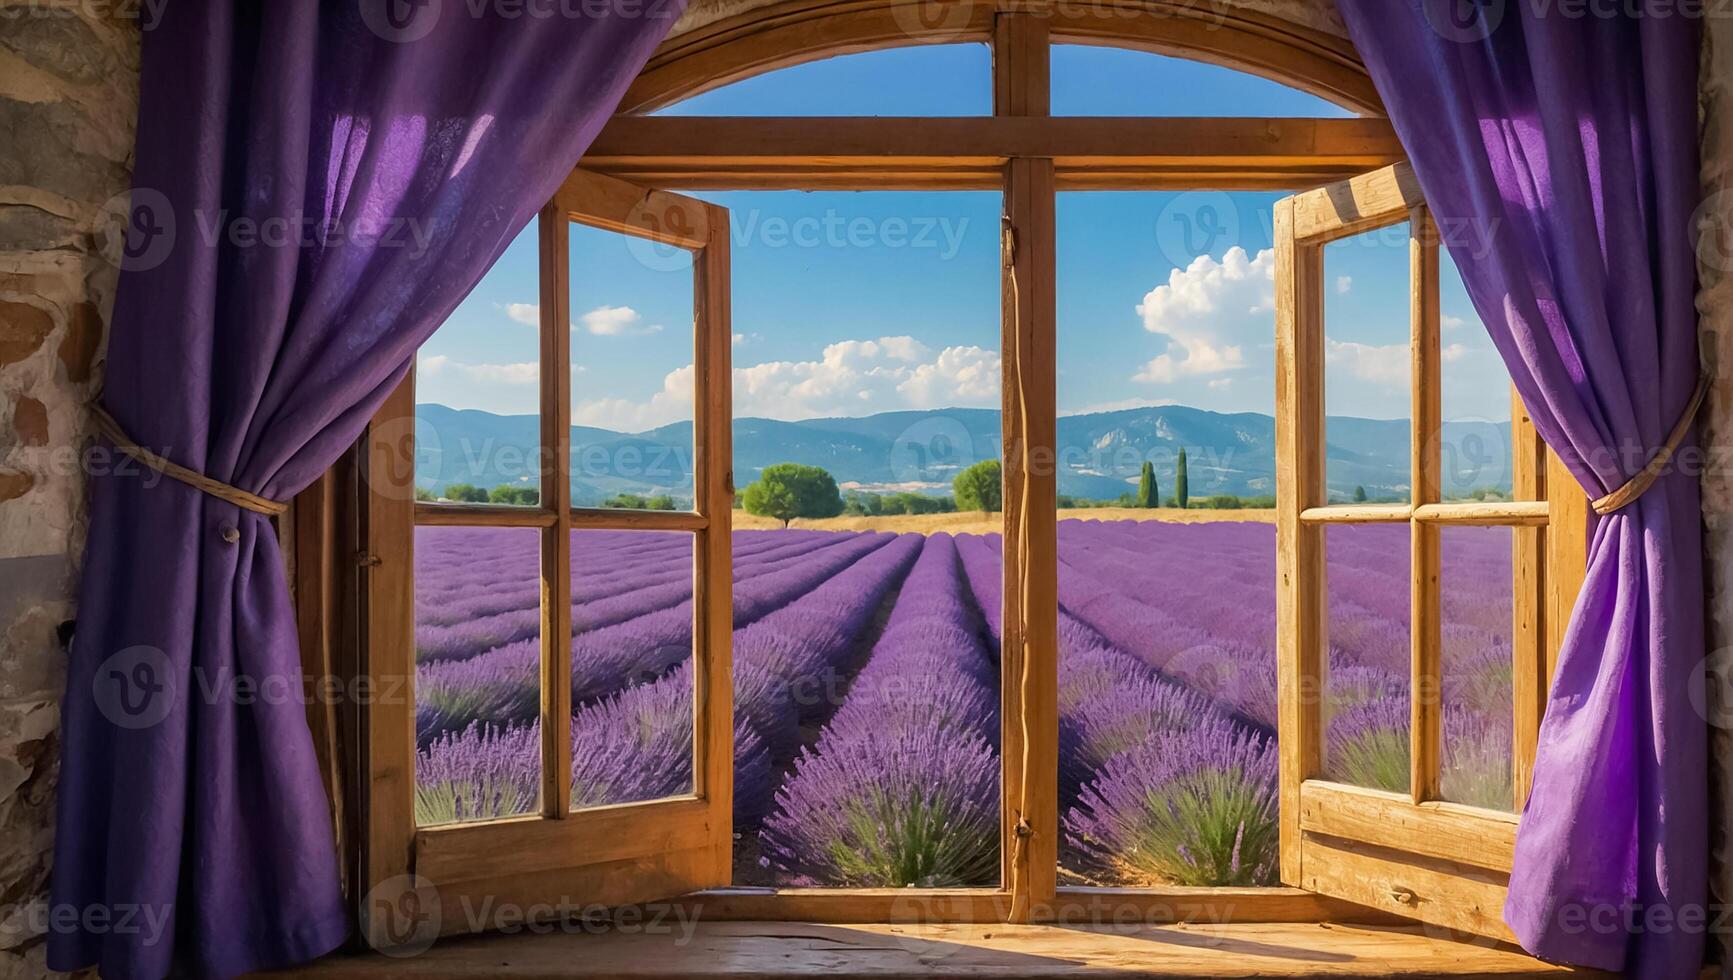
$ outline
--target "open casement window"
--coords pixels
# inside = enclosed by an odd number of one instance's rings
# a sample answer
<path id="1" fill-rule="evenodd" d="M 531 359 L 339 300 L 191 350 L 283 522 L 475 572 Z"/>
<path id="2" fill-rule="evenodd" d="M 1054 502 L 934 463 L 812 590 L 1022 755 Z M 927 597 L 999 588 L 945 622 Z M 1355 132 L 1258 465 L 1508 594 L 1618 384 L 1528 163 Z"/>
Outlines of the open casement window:
<path id="1" fill-rule="evenodd" d="M 1397 165 L 1281 200 L 1275 214 L 1277 333 L 1278 622 L 1281 878 L 1290 885 L 1472 934 L 1512 941 L 1501 919 L 1519 814 L 1527 795 L 1547 680 L 1581 576 L 1586 500 L 1537 437 L 1519 401 L 1512 395 L 1510 500 L 1449 502 L 1441 494 L 1445 422 L 1441 419 L 1440 236 L 1408 164 Z M 1406 223 L 1409 240 L 1410 490 L 1408 502 L 1332 505 L 1326 475 L 1325 247 L 1330 243 Z M 1508 528 L 1511 542 L 1511 663 L 1509 713 L 1508 781 L 1470 806 L 1449 792 L 1453 696 L 1443 668 L 1446 647 L 1441 612 L 1441 541 L 1460 528 Z M 1408 528 L 1409 582 L 1390 582 L 1391 591 L 1409 590 L 1409 668 L 1406 691 L 1372 693 L 1394 707 L 1400 721 L 1381 730 L 1381 751 L 1407 752 L 1406 766 L 1384 765 L 1387 786 L 1349 785 L 1339 758 L 1362 746 L 1330 731 L 1354 709 L 1347 679 L 1333 685 L 1329 548 L 1355 527 L 1381 524 Z"/>
<path id="2" fill-rule="evenodd" d="M 510 528 L 539 544 L 539 722 L 528 729 L 523 758 L 534 759 L 539 739 L 540 790 L 521 792 L 518 816 L 418 822 L 417 725 L 414 697 L 379 697 L 365 713 L 362 733 L 368 778 L 362 867 L 365 917 L 375 946 L 403 945 L 405 911 L 437 901 L 445 913 L 432 917 L 446 933 L 499 926 L 451 910 L 511 906 L 530 909 L 562 898 L 609 907 L 668 898 L 730 882 L 732 802 L 730 364 L 728 212 L 710 204 L 580 170 L 571 175 L 539 216 L 540 304 L 540 487 L 536 505 L 454 504 L 415 500 L 415 382 L 412 374 L 374 419 L 366 455 L 367 491 L 364 673 L 383 693 L 413 690 L 390 679 L 416 677 L 416 531 L 453 528 Z M 691 256 L 694 321 L 693 506 L 686 510 L 639 510 L 572 507 L 570 276 L 571 223 L 634 240 L 631 249 L 677 250 Z M 659 535 L 671 550 L 690 557 L 690 650 L 677 651 L 691 668 L 674 674 L 682 685 L 690 680 L 691 766 L 687 792 L 622 803 L 574 785 L 574 755 L 584 762 L 583 732 L 573 737 L 572 559 L 596 533 Z M 585 363 L 590 376 L 609 370 L 607 363 Z"/>

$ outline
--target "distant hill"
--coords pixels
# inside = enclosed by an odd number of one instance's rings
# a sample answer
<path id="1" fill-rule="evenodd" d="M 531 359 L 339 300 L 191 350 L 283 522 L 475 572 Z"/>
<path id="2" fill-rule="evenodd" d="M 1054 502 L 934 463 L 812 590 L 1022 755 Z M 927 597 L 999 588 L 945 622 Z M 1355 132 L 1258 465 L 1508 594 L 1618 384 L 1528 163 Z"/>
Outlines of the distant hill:
<path id="1" fill-rule="evenodd" d="M 1162 492 L 1171 495 L 1177 451 L 1186 448 L 1191 496 L 1274 494 L 1275 434 L 1273 417 L 1256 413 L 1224 414 L 1182 406 L 1163 406 L 1061 417 L 1058 421 L 1060 494 L 1109 500 L 1133 489 L 1144 458 L 1153 460 Z M 910 490 L 947 495 L 955 472 L 979 460 L 1000 457 L 1000 412 L 982 409 L 946 409 L 791 422 L 745 417 L 734 422 L 735 482 L 743 488 L 767 465 L 792 461 L 825 468 L 844 487 L 871 491 Z M 417 484 L 437 492 L 453 482 L 487 486 L 532 483 L 539 426 L 536 416 L 507 416 L 424 403 L 417 407 Z M 618 493 L 692 495 L 692 425 L 682 422 L 636 434 L 573 426 L 573 502 L 590 505 Z M 1326 421 L 1328 482 L 1332 498 L 1348 499 L 1359 485 L 1371 499 L 1404 499 L 1409 491 L 1409 422 L 1332 416 Z M 1482 488 L 1509 490 L 1509 423 L 1446 422 L 1443 446 L 1447 496 Z"/>

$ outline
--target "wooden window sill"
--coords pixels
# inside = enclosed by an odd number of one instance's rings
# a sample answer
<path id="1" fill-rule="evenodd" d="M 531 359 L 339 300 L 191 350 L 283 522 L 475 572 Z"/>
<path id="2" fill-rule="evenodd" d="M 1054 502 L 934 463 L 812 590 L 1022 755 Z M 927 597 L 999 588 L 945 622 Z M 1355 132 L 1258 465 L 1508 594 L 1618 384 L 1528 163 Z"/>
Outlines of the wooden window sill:
<path id="1" fill-rule="evenodd" d="M 1436 938 L 1423 928 L 1313 923 L 1064 927 L 1049 925 L 825 925 L 779 922 L 670 922 L 656 935 L 639 928 L 558 931 L 445 939 L 414 957 L 338 955 L 295 972 L 298 977 L 421 980 L 481 976 L 512 978 L 568 977 L 667 980 L 720 977 L 921 978 L 936 975 L 973 978 L 1121 977 L 1168 978 L 1290 977 L 1521 978 L 1606 975 L 1544 964 L 1508 947 Z"/>

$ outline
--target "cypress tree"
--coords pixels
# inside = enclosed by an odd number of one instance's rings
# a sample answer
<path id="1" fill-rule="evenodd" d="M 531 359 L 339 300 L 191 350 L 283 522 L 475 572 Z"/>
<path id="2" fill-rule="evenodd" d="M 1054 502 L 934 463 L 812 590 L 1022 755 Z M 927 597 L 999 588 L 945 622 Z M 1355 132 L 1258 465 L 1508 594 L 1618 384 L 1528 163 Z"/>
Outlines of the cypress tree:
<path id="1" fill-rule="evenodd" d="M 1159 507 L 1160 503 L 1159 491 L 1156 480 L 1152 462 L 1145 461 L 1142 467 L 1137 494 L 1135 500 L 1137 507 L 1146 509 Z"/>
<path id="2" fill-rule="evenodd" d="M 1175 482 L 1177 506 L 1182 510 L 1188 507 L 1188 472 L 1187 455 L 1185 449 L 1181 448 L 1178 454 Z"/>
<path id="3" fill-rule="evenodd" d="M 1368 499 L 1368 495 L 1363 485 L 1357 485 L 1354 492 L 1353 497 L 1354 502 L 1359 503 L 1365 503 Z"/>

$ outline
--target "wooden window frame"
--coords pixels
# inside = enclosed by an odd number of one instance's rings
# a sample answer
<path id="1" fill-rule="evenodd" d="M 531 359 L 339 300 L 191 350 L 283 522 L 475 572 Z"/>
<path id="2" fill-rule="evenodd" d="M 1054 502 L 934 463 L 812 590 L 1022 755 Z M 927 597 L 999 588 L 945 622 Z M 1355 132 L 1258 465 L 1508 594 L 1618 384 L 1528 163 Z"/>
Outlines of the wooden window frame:
<path id="1" fill-rule="evenodd" d="M 1453 929 L 1514 942 L 1501 918 L 1513 857 L 1518 816 L 1527 800 L 1551 660 L 1580 581 L 1588 501 L 1574 480 L 1547 474 L 1556 464 L 1512 391 L 1512 501 L 1456 503 L 1442 501 L 1440 278 L 1440 234 L 1407 162 L 1283 199 L 1275 210 L 1277 358 L 1278 654 L 1282 881 Z M 1325 469 L 1325 245 L 1406 222 L 1409 226 L 1411 503 L 1396 505 L 1329 505 Z M 1331 525 L 1405 525 L 1410 528 L 1410 785 L 1404 794 L 1331 782 L 1325 774 L 1323 706 L 1328 643 L 1325 533 Z M 1448 527 L 1506 527 L 1512 530 L 1513 608 L 1512 637 L 1512 796 L 1508 810 L 1493 811 L 1441 799 L 1442 704 L 1440 539 Z"/>
<path id="2" fill-rule="evenodd" d="M 692 882 L 727 882 L 731 868 L 730 838 L 724 831 L 732 805 L 732 684 L 727 655 L 732 628 L 731 563 L 732 471 L 728 216 L 722 208 L 580 169 L 572 173 L 537 217 L 540 282 L 540 482 L 537 506 L 416 502 L 413 465 L 404 466 L 405 448 L 414 459 L 415 382 L 413 369 L 377 413 L 365 446 L 368 521 L 362 534 L 367 606 L 361 670 L 378 685 L 413 676 L 414 528 L 423 526 L 535 529 L 540 544 L 541 782 L 539 812 L 501 819 L 417 827 L 414 818 L 414 699 L 381 698 L 363 710 L 363 830 L 359 880 L 367 887 L 360 914 L 370 940 L 380 949 L 397 944 L 388 921 L 407 893 L 447 908 L 486 908 L 489 901 L 531 909 L 553 897 L 582 895 L 587 904 L 624 904 L 639 900 L 646 881 L 666 895 L 690 889 Z M 694 506 L 689 512 L 639 511 L 571 506 L 569 235 L 576 223 L 691 252 L 694 278 Z M 571 533 L 584 530 L 674 531 L 693 537 L 694 783 L 690 793 L 666 799 L 571 809 Z M 463 917 L 445 916 L 440 927 L 453 932 L 464 927 Z"/>
<path id="3" fill-rule="evenodd" d="M 662 189 L 998 189 L 1003 195 L 1008 257 L 1002 320 L 1006 502 L 1001 886 L 977 889 L 722 889 L 683 899 L 713 918 L 849 922 L 1066 922 L 1136 914 L 1140 920 L 1388 921 L 1366 908 L 1298 888 L 1060 888 L 1057 879 L 1057 515 L 1055 501 L 1055 199 L 1060 190 L 1304 190 L 1400 162 L 1404 154 L 1351 47 L 1259 14 L 1238 11 L 1205 38 L 1174 2 L 1174 17 L 1126 19 L 1117 0 L 1086 6 L 1099 15 L 1062 22 L 1014 0 L 967 4 L 969 17 L 941 32 L 910 34 L 904 0 L 837 5 L 797 0 L 787 18 L 757 25 L 751 12 L 685 34 L 659 51 L 584 159 L 584 168 Z M 753 73 L 838 53 L 911 41 L 983 41 L 992 46 L 994 115 L 962 119 L 650 117 L 640 113 Z M 1296 85 L 1373 115 L 1350 119 L 1058 118 L 1048 115 L 1051 43 L 1110 44 L 1199 58 Z M 402 819 L 412 820 L 413 774 L 391 761 L 413 756 L 412 715 L 364 704 L 352 718 L 316 722 L 333 758 L 343 755 L 330 731 L 348 732 L 359 753 L 343 786 L 353 894 L 440 860 L 477 870 L 507 849 L 546 847 L 542 838 L 483 840 L 468 826 L 404 833 Z M 1519 710 L 1540 717 L 1544 686 L 1582 575 L 1588 505 L 1527 425 L 1519 423 L 1519 492 L 1555 491 L 1544 528 L 1523 510 L 1517 561 L 1527 570 L 1523 649 L 1538 668 L 1514 693 Z M 419 507 L 411 501 L 412 475 L 377 460 L 358 491 L 360 508 L 409 508 L 413 522 L 495 525 L 726 528 L 728 510 L 658 517 L 554 508 Z M 413 599 L 361 587 L 351 593 L 352 668 L 365 680 L 380 682 L 381 626 L 365 607 Z M 364 514 L 356 520 L 362 578 L 371 577 L 366 556 L 405 552 L 412 542 L 378 536 Z M 343 551 L 341 534 L 306 535 L 302 554 L 330 562 Z M 323 650 L 342 643 L 339 601 L 303 617 L 326 626 Z M 569 384 L 542 408 L 544 427 L 569 413 Z M 414 401 L 406 384 L 379 417 L 409 417 Z M 1470 515 L 1434 504 L 1422 517 L 1510 519 L 1485 509 Z M 543 295 L 543 319 L 569 316 L 564 295 Z M 561 475 L 545 476 L 542 500 L 568 499 Z M 1022 806 L 1036 831 L 1020 851 L 1014 829 Z M 323 520 L 333 505 L 309 492 L 306 513 Z M 544 372 L 567 361 L 563 350 L 543 349 Z M 632 855 L 663 844 L 621 836 Z M 1027 718 L 1033 749 L 1024 764 L 1022 718 Z M 707 295 L 727 309 L 727 282 Z M 1284 785 L 1284 822 L 1298 817 Z M 545 821 L 563 835 L 581 821 Z M 441 841 L 461 838 L 468 850 L 445 849 Z M 726 396 L 715 410 L 731 416 Z M 330 496 L 331 480 L 314 489 Z"/>

